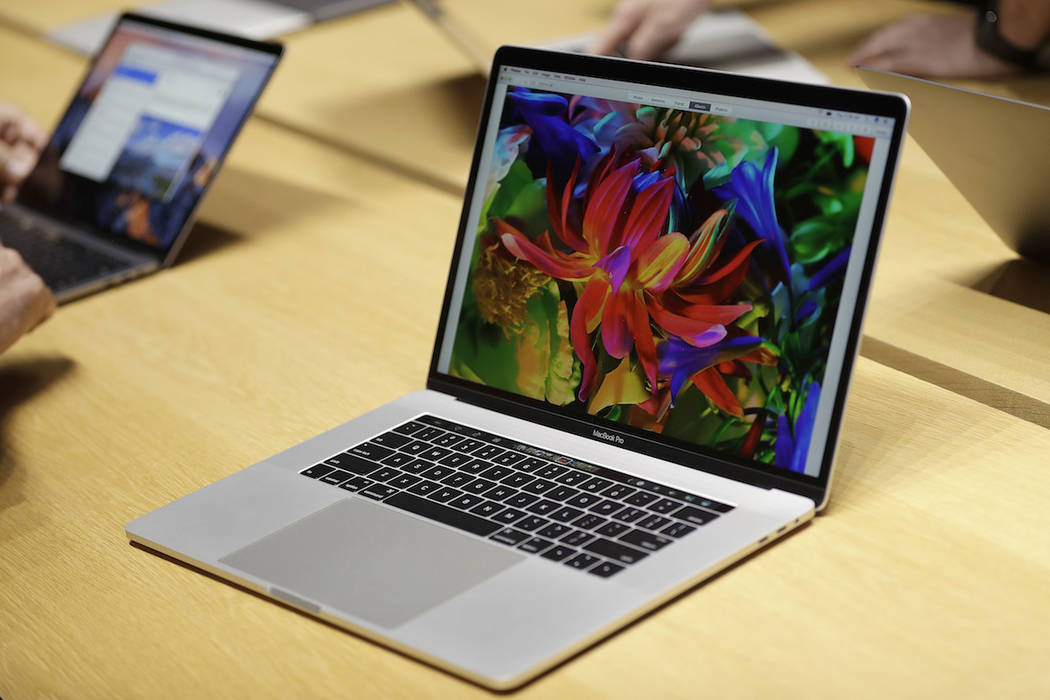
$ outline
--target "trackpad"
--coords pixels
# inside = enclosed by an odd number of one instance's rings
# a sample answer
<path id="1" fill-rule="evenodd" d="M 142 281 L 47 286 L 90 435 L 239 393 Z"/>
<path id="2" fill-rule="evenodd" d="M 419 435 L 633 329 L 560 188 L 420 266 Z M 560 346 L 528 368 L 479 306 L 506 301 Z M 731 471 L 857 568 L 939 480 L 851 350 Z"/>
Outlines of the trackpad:
<path id="1" fill-rule="evenodd" d="M 222 558 L 218 561 L 265 580 L 276 586 L 386 628 L 394 628 L 524 559 L 523 555 L 419 519 L 361 498 L 350 498 L 335 503 Z"/>

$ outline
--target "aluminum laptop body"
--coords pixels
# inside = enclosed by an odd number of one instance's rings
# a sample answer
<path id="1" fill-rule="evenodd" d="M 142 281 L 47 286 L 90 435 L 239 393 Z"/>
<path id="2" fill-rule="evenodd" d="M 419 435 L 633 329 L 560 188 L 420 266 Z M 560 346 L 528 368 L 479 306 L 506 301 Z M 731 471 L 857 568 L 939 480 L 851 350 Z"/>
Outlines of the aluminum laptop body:
<path id="1" fill-rule="evenodd" d="M 0 242 L 15 248 L 51 287 L 59 301 L 66 301 L 171 264 L 190 231 L 194 213 L 283 53 L 279 44 L 258 42 L 131 14 L 121 15 L 14 202 L 0 210 Z"/>
<path id="2" fill-rule="evenodd" d="M 996 96 L 904 75 L 860 66 L 858 72 L 864 83 L 875 89 L 906 93 L 915 107 L 908 131 L 1005 244 L 1022 256 L 1043 263 L 1050 263 L 1050 204 L 1044 184 L 1050 177 L 1050 159 L 1045 147 L 1045 136 L 1050 130 L 1050 107 Z"/>
<path id="3" fill-rule="evenodd" d="M 907 114 L 907 101 L 897 96 L 772 81 L 685 68 L 504 46 L 495 56 L 426 389 L 405 396 L 128 523 L 127 536 L 136 542 L 491 688 L 514 688 L 808 520 L 826 503 L 836 442 L 873 266 Z"/>

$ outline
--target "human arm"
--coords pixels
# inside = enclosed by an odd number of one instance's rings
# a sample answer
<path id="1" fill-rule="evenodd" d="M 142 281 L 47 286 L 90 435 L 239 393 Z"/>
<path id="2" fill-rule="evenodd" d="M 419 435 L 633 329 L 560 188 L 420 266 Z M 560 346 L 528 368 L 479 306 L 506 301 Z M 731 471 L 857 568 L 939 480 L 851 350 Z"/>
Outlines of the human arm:
<path id="1" fill-rule="evenodd" d="M 32 330 L 52 314 L 55 307 L 55 301 L 50 291 L 38 275 L 29 268 L 16 251 L 0 246 L 0 352 L 4 351 L 23 335 Z"/>
<path id="2" fill-rule="evenodd" d="M 16 105 L 0 101 L 0 201 L 9 201 L 14 198 L 18 187 L 34 166 L 45 143 L 45 135 L 41 127 Z"/>

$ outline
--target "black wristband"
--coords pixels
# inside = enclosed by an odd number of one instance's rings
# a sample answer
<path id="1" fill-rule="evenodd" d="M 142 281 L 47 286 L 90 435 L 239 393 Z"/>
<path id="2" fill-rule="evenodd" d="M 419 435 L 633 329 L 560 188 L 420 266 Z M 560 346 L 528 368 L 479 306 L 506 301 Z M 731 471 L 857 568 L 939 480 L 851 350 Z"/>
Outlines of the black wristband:
<path id="1" fill-rule="evenodd" d="M 998 58 L 1029 70 L 1035 70 L 1050 67 L 1050 36 L 1046 37 L 1033 49 L 1022 49 L 1001 35 L 999 5 L 998 0 L 981 0 L 978 4 L 976 39 L 977 47 Z"/>

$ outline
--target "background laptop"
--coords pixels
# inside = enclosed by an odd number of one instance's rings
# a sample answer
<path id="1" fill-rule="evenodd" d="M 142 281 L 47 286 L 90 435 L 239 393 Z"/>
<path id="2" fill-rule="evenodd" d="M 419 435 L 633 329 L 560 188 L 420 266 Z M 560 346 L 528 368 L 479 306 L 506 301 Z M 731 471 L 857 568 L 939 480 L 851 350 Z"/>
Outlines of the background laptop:
<path id="1" fill-rule="evenodd" d="M 565 53 L 504 47 L 495 56 L 427 386 L 128 523 L 127 536 L 137 542 L 490 687 L 509 688 L 521 683 L 809 519 L 826 501 L 835 446 L 879 237 L 906 119 L 907 103 L 898 97 Z"/>
<path id="2" fill-rule="evenodd" d="M 1045 135 L 1050 132 L 1050 108 L 885 71 L 861 67 L 858 74 L 866 84 L 873 88 L 906 93 L 914 106 L 909 132 L 999 237 L 1014 251 L 1034 261 L 1050 264 L 1050 204 L 1045 183 L 1050 181 L 1050 159 L 1047 152 Z"/>
<path id="3" fill-rule="evenodd" d="M 17 250 L 51 288 L 62 302 L 170 264 L 189 232 L 194 211 L 216 175 L 232 143 L 281 57 L 281 45 L 252 41 L 126 13 L 122 16 L 92 65 L 14 203 L 0 208 L 0 242 Z"/>

